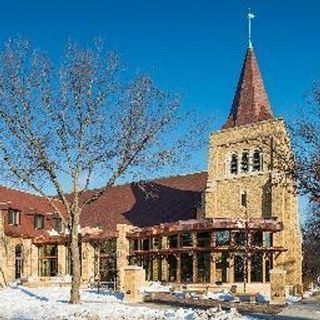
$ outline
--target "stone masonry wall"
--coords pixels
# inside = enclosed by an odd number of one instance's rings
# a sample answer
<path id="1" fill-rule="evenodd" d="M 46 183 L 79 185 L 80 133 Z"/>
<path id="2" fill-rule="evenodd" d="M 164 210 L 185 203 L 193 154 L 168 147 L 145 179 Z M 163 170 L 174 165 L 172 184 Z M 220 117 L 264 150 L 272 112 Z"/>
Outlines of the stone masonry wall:
<path id="1" fill-rule="evenodd" d="M 291 156 L 291 148 L 283 120 L 270 120 L 249 125 L 223 130 L 213 133 L 210 140 L 207 190 L 206 188 L 205 211 L 206 217 L 248 217 L 252 218 L 275 217 L 284 224 L 284 230 L 274 236 L 273 246 L 284 246 L 288 250 L 275 259 L 275 266 L 287 270 L 286 283 L 299 287 L 302 282 L 302 269 L 301 234 L 299 223 L 297 196 L 293 191 L 294 182 L 288 178 L 284 179 L 284 157 Z M 232 153 L 238 153 L 239 168 L 243 151 L 249 151 L 251 157 L 255 149 L 261 149 L 263 156 L 263 170 L 257 172 L 239 173 L 232 176 L 229 171 L 229 165 Z M 241 206 L 240 199 L 242 191 L 247 193 L 247 208 Z"/>

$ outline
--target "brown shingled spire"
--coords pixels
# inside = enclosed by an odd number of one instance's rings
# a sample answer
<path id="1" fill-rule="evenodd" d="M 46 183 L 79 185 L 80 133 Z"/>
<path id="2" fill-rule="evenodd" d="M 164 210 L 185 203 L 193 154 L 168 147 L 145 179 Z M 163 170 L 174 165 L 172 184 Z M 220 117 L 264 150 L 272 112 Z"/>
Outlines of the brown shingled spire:
<path id="1" fill-rule="evenodd" d="M 252 48 L 248 48 L 245 58 L 240 77 L 230 113 L 228 117 L 227 121 L 223 127 L 223 129 L 230 128 L 253 123 L 274 118 L 271 109 L 266 92 L 264 88 L 263 81 L 259 69 L 256 57 Z"/>

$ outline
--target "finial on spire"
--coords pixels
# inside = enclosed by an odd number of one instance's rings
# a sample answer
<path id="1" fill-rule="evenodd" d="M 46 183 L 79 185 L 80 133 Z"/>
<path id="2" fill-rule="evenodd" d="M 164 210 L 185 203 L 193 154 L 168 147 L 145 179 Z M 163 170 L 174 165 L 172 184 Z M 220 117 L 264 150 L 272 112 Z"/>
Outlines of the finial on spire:
<path id="1" fill-rule="evenodd" d="M 249 8 L 247 17 L 248 19 L 248 46 L 251 50 L 253 47 L 251 37 L 251 20 L 255 18 L 255 15 L 252 13 L 250 8 Z"/>

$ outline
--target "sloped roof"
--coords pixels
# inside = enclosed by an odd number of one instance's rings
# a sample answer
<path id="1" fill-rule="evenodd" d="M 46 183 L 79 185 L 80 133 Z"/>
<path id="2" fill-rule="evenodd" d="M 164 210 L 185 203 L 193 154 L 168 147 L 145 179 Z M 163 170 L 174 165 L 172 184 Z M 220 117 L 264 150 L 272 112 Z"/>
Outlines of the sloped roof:
<path id="1" fill-rule="evenodd" d="M 82 228 L 89 227 L 99 227 L 106 232 L 112 232 L 116 231 L 116 225 L 122 223 L 129 224 L 140 227 L 144 227 L 162 223 L 174 222 L 180 220 L 185 220 L 195 218 L 197 209 L 200 205 L 202 196 L 206 186 L 207 176 L 206 172 L 197 173 L 154 180 L 146 182 L 142 184 L 133 183 L 124 185 L 115 186 L 106 191 L 104 195 L 95 202 L 84 208 L 81 216 L 80 223 Z M 35 237 L 48 235 L 46 230 L 51 230 L 53 226 L 52 218 L 56 217 L 46 198 L 34 195 L 30 193 L 4 187 L 0 187 L 0 206 L 5 213 L 9 208 L 21 210 L 21 226 L 7 226 L 8 215 L 4 213 L 5 227 L 6 234 L 13 236 Z M 45 230 L 34 230 L 34 214 L 38 213 L 46 215 Z M 81 201 L 84 201 L 90 197 L 95 190 L 84 192 Z M 59 207 L 63 212 L 63 207 L 60 201 L 56 200 Z"/>
<path id="2" fill-rule="evenodd" d="M 34 214 L 40 214 L 45 215 L 47 221 L 46 225 L 48 230 L 52 228 L 52 218 L 57 217 L 53 209 L 46 198 L 23 191 L 6 187 L 0 186 L 0 208 L 4 213 L 3 217 L 4 217 L 5 228 L 6 234 L 13 236 L 23 236 L 21 237 L 39 236 L 45 234 L 46 230 L 34 230 Z M 21 224 L 18 226 L 8 226 L 8 217 L 7 213 L 8 209 L 14 209 L 21 212 Z M 56 205 L 60 210 L 64 211 L 62 204 L 59 200 L 54 200 Z"/>
<path id="3" fill-rule="evenodd" d="M 252 48 L 248 48 L 246 53 L 240 77 L 234 98 L 231 110 L 226 123 L 223 127 L 223 129 L 235 127 L 249 124 L 265 120 L 274 119 L 272 112 L 259 68 L 255 54 Z"/>
<path id="4" fill-rule="evenodd" d="M 112 187 L 100 198 L 95 202 L 84 208 L 81 217 L 81 226 L 100 227 L 105 228 L 109 231 L 115 231 L 117 224 L 123 223 L 141 227 L 151 226 L 155 224 L 173 222 L 180 220 L 185 220 L 195 218 L 197 209 L 201 203 L 202 195 L 205 190 L 207 179 L 207 172 L 201 172 L 182 176 L 178 176 L 151 181 L 147 182 L 140 186 L 137 184 L 130 184 Z M 90 191 L 83 195 L 81 200 L 84 201 L 94 192 Z"/>

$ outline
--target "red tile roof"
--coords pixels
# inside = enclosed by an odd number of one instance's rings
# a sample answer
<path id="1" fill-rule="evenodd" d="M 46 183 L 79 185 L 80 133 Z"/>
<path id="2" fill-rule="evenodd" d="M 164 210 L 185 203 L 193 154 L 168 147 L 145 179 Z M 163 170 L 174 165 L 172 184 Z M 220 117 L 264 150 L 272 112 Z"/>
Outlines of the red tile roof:
<path id="1" fill-rule="evenodd" d="M 253 49 L 249 48 L 247 51 L 241 73 L 237 88 L 233 102 L 231 111 L 228 117 L 227 121 L 223 127 L 223 129 L 230 128 L 253 123 L 274 118 L 263 83 L 262 77 L 260 73 L 256 57 Z"/>
<path id="2" fill-rule="evenodd" d="M 202 172 L 181 176 L 159 179 L 145 183 L 142 188 L 137 184 L 130 184 L 119 186 L 115 186 L 108 191 L 98 200 L 83 210 L 81 218 L 81 226 L 100 226 L 105 228 L 109 231 L 115 231 L 117 224 L 123 223 L 141 227 L 151 226 L 156 224 L 191 219 L 196 217 L 196 211 L 201 203 L 202 196 L 206 186 L 207 176 L 207 172 Z M 84 194 L 82 201 L 88 197 L 93 191 Z"/>
<path id="3" fill-rule="evenodd" d="M 185 220 L 195 218 L 197 208 L 201 204 L 202 195 L 205 189 L 207 178 L 207 172 L 202 172 L 181 176 L 159 179 L 147 182 L 141 185 L 135 183 L 112 187 L 100 198 L 95 202 L 85 207 L 82 213 L 80 222 L 82 227 L 100 227 L 106 232 L 115 232 L 117 224 L 124 223 L 142 227 L 163 223 L 174 222 L 180 220 Z M 34 237 L 47 236 L 46 230 L 51 230 L 53 226 L 52 219 L 57 215 L 53 215 L 53 210 L 45 198 L 21 191 L 4 187 L 0 187 L 0 206 L 4 214 L 5 230 L 6 234 L 14 236 Z M 16 209 L 21 211 L 21 226 L 8 226 L 8 208 Z M 34 216 L 37 212 L 46 216 L 45 225 L 45 230 L 34 230 Z M 83 194 L 82 202 L 87 198 L 95 191 L 89 191 Z M 62 205 L 57 199 L 57 204 Z"/>
<path id="4" fill-rule="evenodd" d="M 34 214 L 41 214 L 45 216 L 45 229 L 50 231 L 53 227 L 53 218 L 57 217 L 53 209 L 46 198 L 23 191 L 0 186 L 0 209 L 2 210 L 4 219 L 5 233 L 12 236 L 31 237 L 39 236 L 48 233 L 44 230 L 35 230 L 34 225 Z M 21 211 L 21 222 L 19 226 L 8 225 L 8 210 L 11 209 Z M 58 200 L 55 200 L 56 205 L 63 210 L 62 205 Z"/>

